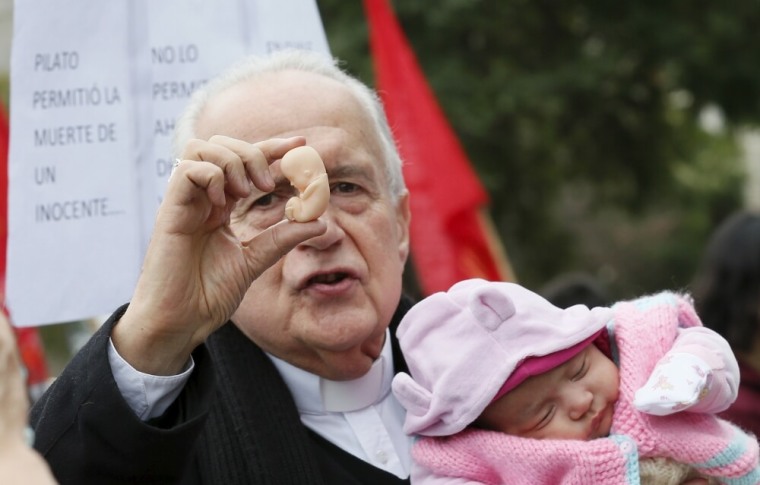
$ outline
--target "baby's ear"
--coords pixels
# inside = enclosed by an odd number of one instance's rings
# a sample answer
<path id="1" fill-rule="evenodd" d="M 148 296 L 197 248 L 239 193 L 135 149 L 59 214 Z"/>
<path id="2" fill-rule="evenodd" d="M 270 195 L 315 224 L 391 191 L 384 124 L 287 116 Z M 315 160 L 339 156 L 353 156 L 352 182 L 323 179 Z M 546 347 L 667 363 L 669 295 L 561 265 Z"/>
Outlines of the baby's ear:
<path id="1" fill-rule="evenodd" d="M 425 416 L 429 411 L 432 398 L 430 391 L 424 388 L 412 379 L 410 375 L 401 372 L 394 377 L 392 383 L 392 390 L 398 400 L 409 413 L 416 416 Z"/>
<path id="2" fill-rule="evenodd" d="M 469 309 L 479 323 L 488 330 L 492 331 L 499 327 L 503 322 L 515 314 L 516 310 L 512 301 L 506 292 L 502 291 L 499 285 L 488 284 L 474 290 L 470 296 L 469 301 Z"/>

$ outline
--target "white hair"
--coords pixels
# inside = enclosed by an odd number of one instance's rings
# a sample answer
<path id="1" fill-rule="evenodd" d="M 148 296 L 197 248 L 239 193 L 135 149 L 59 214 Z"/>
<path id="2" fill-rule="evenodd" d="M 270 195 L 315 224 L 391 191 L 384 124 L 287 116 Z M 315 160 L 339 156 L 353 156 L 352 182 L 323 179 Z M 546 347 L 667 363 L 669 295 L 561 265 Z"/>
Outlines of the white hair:
<path id="1" fill-rule="evenodd" d="M 391 194 L 395 200 L 407 191 L 402 171 L 402 162 L 395 143 L 380 100 L 376 93 L 363 83 L 340 68 L 336 59 L 312 51 L 291 49 L 278 51 L 266 57 L 256 56 L 247 57 L 208 82 L 194 93 L 185 109 L 176 122 L 173 149 L 175 156 L 179 156 L 183 148 L 190 139 L 196 138 L 195 129 L 197 121 L 210 99 L 229 88 L 268 73 L 289 70 L 297 70 L 321 75 L 337 81 L 347 87 L 371 120 L 379 139 L 387 178 Z"/>

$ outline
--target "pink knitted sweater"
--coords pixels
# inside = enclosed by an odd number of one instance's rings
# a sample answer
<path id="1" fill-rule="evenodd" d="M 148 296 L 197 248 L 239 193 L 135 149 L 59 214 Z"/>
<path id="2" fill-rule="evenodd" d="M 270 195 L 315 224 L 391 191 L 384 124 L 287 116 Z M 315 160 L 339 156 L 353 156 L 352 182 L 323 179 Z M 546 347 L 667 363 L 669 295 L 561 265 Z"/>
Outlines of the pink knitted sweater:
<path id="1" fill-rule="evenodd" d="M 731 424 L 710 414 L 683 412 L 661 417 L 641 413 L 634 408 L 632 403 L 635 392 L 645 383 L 659 359 L 671 348 L 679 326 L 686 327 L 701 325 L 691 305 L 680 297 L 669 292 L 614 305 L 614 318 L 608 327 L 612 355 L 620 370 L 620 396 L 615 409 L 610 437 L 588 441 L 568 440 L 540 440 L 510 436 L 502 433 L 469 428 L 453 436 L 436 438 L 422 438 L 415 443 L 413 453 L 414 460 L 437 476 L 456 477 L 485 484 L 546 485 L 569 484 L 639 484 L 638 457 L 667 457 L 693 466 L 705 475 L 717 477 L 721 483 L 760 485 L 759 453 L 757 440 Z"/>

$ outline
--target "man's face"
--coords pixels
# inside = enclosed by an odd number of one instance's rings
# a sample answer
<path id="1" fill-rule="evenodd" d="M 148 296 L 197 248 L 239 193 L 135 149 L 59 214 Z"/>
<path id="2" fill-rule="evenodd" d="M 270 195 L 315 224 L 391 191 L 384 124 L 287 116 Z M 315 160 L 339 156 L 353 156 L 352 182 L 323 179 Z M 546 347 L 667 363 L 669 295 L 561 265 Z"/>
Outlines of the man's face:
<path id="1" fill-rule="evenodd" d="M 619 374 L 616 365 L 594 345 L 590 346 L 565 363 L 540 375 L 530 377 L 496 401 L 490 404 L 477 420 L 481 426 L 512 435 L 540 439 L 573 439 L 586 440 L 607 436 L 610 431 L 615 404 L 619 391 Z"/>
<path id="2" fill-rule="evenodd" d="M 336 380 L 357 378 L 366 373 L 382 348 L 385 332 L 400 298 L 402 273 L 409 246 L 409 213 L 407 195 L 394 204 L 389 192 L 379 142 L 371 123 L 347 88 L 334 81 L 314 74 L 286 71 L 235 86 L 215 97 L 203 113 L 197 125 L 197 135 L 204 140 L 217 133 L 253 142 L 276 137 L 305 136 L 307 144 L 315 148 L 325 163 L 331 189 L 330 204 L 321 218 L 328 224 L 326 233 L 299 245 L 254 281 L 232 319 L 241 330 L 266 351 L 308 371 Z M 231 228 L 242 242 L 284 218 L 284 208 L 289 196 L 298 195 L 279 171 L 279 161 L 270 168 L 278 187 L 271 193 L 256 192 L 238 203 L 231 216 Z"/>

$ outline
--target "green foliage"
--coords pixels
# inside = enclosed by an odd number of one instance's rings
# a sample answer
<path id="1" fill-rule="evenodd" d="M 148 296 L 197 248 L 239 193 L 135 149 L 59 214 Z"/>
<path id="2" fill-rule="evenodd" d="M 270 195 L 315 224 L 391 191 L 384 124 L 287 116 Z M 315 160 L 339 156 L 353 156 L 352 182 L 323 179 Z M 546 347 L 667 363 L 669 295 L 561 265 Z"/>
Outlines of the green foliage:
<path id="1" fill-rule="evenodd" d="M 760 64 L 753 58 L 760 43 L 760 10 L 753 0 L 728 2 L 642 1 L 636 2 L 519 0 L 492 2 L 481 0 L 442 0 L 434 3 L 409 0 L 392 2 L 399 19 L 436 94 L 492 197 L 492 214 L 520 280 L 535 288 L 559 272 L 580 269 L 599 275 L 620 296 L 687 284 L 707 235 L 717 221 L 739 205 L 742 179 L 739 156 L 731 132 L 733 126 L 760 121 Z M 333 53 L 348 62 L 348 69 L 371 84 L 372 78 L 366 23 L 360 2 L 318 1 Z M 710 135 L 698 126 L 698 114 L 708 105 L 717 105 L 725 115 L 728 132 Z"/>
<path id="2" fill-rule="evenodd" d="M 0 99 L 5 107 L 7 112 L 9 108 L 9 92 L 10 88 L 9 83 L 9 76 L 0 74 Z"/>

